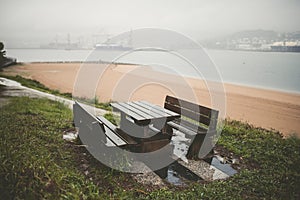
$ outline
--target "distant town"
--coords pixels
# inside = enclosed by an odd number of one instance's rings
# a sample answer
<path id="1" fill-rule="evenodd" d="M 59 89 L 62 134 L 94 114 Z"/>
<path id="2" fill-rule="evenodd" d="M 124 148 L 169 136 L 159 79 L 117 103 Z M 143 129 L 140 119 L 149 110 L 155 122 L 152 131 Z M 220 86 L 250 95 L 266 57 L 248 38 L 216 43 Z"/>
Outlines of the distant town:
<path id="1" fill-rule="evenodd" d="M 253 51 L 264 51 L 287 52 L 300 52 L 300 31 L 296 32 L 288 33 L 279 33 L 274 31 L 258 30 L 252 30 L 250 31 L 244 31 L 232 34 L 226 37 L 219 38 L 212 40 L 203 42 L 205 47 L 209 48 L 218 49 L 238 50 Z"/>
<path id="2" fill-rule="evenodd" d="M 287 52 L 300 52 L 300 31 L 296 32 L 289 32 L 281 33 L 273 31 L 263 30 L 251 30 L 247 31 L 243 31 L 219 38 L 199 42 L 206 48 L 215 49 L 233 50 L 254 51 L 264 51 Z M 89 49 L 96 48 L 104 50 L 106 49 L 109 50 L 128 49 L 132 49 L 131 43 L 125 47 L 124 44 L 113 44 L 109 43 L 109 35 L 107 34 L 95 35 L 91 38 L 89 43 L 84 43 L 80 40 L 77 42 L 72 42 L 71 38 L 69 33 L 65 38 L 65 40 L 58 40 L 57 38 L 53 41 L 47 44 L 40 45 L 40 48 L 47 49 L 63 49 L 67 50 L 80 49 Z M 189 48 L 189 44 L 184 45 L 180 45 L 180 47 Z M 131 40 L 135 40 L 132 37 Z"/>
<path id="3" fill-rule="evenodd" d="M 242 31 L 225 36 L 208 40 L 202 40 L 198 42 L 206 48 L 211 49 L 235 50 L 244 51 L 264 51 L 287 52 L 300 52 L 300 31 L 294 32 L 277 32 L 269 30 L 250 30 L 248 31 Z M 98 34 L 72 37 L 71 34 L 55 35 L 54 37 L 46 42 L 30 41 L 9 43 L 6 48 L 27 48 L 73 50 L 88 49 L 111 50 L 129 50 L 135 48 L 133 44 L 134 39 L 135 38 L 129 35 L 128 41 L 123 41 L 120 43 L 111 43 L 110 39 L 114 36 L 110 34 Z M 193 45 L 189 44 L 182 44 L 178 43 L 178 46 L 173 46 L 169 49 L 184 48 L 193 48 Z"/>

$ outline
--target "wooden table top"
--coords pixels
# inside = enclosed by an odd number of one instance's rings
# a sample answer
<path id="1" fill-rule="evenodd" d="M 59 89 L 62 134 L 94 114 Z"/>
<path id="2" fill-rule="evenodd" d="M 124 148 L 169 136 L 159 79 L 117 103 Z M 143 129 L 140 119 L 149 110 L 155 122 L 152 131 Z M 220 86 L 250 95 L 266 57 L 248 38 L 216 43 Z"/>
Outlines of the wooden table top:
<path id="1" fill-rule="evenodd" d="M 166 119 L 166 121 L 170 121 L 176 118 L 180 118 L 180 114 L 174 112 L 156 105 L 150 103 L 145 101 L 135 101 L 133 102 L 123 102 L 111 103 L 111 107 L 112 106 L 114 111 L 118 111 L 132 118 L 135 122 L 139 123 L 158 119 Z"/>

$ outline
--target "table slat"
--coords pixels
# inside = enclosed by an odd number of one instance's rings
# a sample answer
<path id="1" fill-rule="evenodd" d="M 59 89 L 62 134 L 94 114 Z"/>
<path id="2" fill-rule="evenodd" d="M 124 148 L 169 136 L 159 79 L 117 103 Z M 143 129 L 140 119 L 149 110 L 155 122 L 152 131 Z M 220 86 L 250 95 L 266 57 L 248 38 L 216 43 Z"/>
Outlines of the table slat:
<path id="1" fill-rule="evenodd" d="M 145 110 L 141 110 L 135 107 L 135 106 L 128 103 L 119 103 L 119 105 L 121 105 L 127 109 L 130 113 L 129 115 L 131 115 L 131 112 L 133 112 L 141 116 L 146 120 L 151 119 L 154 117 L 152 116 L 148 114 L 147 114 Z"/>
<path id="2" fill-rule="evenodd" d="M 148 114 L 152 116 L 152 118 L 157 118 L 166 117 L 164 113 L 158 113 L 154 111 L 156 110 L 152 109 L 148 109 L 148 108 L 143 106 L 143 105 L 138 104 L 138 102 L 130 102 L 129 104 L 137 108 L 138 109 L 142 110 L 142 111 L 147 113 Z"/>
<path id="3" fill-rule="evenodd" d="M 112 107 L 113 107 L 118 110 L 125 113 L 131 117 L 137 120 L 142 121 L 146 119 L 144 117 L 139 115 L 132 111 L 129 112 L 129 109 L 123 106 L 118 103 L 111 103 Z"/>
<path id="4" fill-rule="evenodd" d="M 157 105 L 150 104 L 149 102 L 144 101 L 140 101 L 142 104 L 147 105 L 152 108 L 154 108 L 168 114 L 170 116 L 180 116 L 179 114 L 169 110 L 161 107 Z"/>
<path id="5" fill-rule="evenodd" d="M 129 116 L 133 119 L 139 122 L 145 121 L 148 120 L 153 120 L 157 119 L 164 118 L 170 119 L 168 121 L 181 116 L 177 113 L 173 112 L 161 107 L 156 105 L 154 105 L 145 101 L 138 101 L 136 102 L 129 102 L 111 103 L 111 106 L 115 109 Z"/>
<path id="6" fill-rule="evenodd" d="M 156 113 L 161 117 L 170 117 L 170 115 L 166 112 L 162 110 L 156 108 L 143 103 L 140 101 L 136 102 L 134 102 L 134 103 L 147 109 L 151 111 L 151 112 L 155 112 Z"/>

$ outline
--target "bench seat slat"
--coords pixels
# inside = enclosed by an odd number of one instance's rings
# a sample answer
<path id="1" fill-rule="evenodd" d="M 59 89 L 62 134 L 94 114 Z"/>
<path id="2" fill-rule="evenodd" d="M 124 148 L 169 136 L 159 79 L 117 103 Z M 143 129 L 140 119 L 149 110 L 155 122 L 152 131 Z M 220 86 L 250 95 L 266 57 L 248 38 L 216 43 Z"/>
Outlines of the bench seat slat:
<path id="1" fill-rule="evenodd" d="M 172 121 L 166 123 L 173 128 L 174 128 L 184 133 L 190 135 L 188 136 L 193 136 L 197 135 L 197 133 L 180 125 L 177 124 Z"/>
<path id="2" fill-rule="evenodd" d="M 181 121 L 181 124 L 180 121 L 173 120 L 173 121 L 168 122 L 167 124 L 173 128 L 174 128 L 184 133 L 189 135 L 190 136 L 194 136 L 198 134 L 205 134 L 203 135 L 207 134 L 207 129 L 203 128 L 198 126 L 198 127 L 194 125 L 192 126 L 185 124 Z"/>
<path id="3" fill-rule="evenodd" d="M 185 127 L 191 130 L 200 134 L 205 134 L 208 130 L 209 129 L 205 127 L 198 124 L 198 125 L 192 123 L 188 121 L 181 118 L 182 119 L 177 119 L 172 121 L 177 124 Z"/>
<path id="4" fill-rule="evenodd" d="M 114 143 L 118 146 L 126 145 L 128 143 L 125 141 L 117 135 L 115 133 L 113 130 L 114 130 L 114 125 L 108 121 L 108 120 L 101 116 L 97 116 L 98 120 L 100 120 L 100 124 L 101 122 L 104 128 L 105 134 L 113 143 Z"/>
<path id="5" fill-rule="evenodd" d="M 119 129 L 109 121 L 107 119 L 102 116 L 97 116 L 97 117 L 103 124 L 103 125 L 107 127 L 108 129 L 105 130 L 111 135 L 106 135 L 109 137 L 113 140 L 115 141 L 115 142 L 121 140 L 126 144 L 121 143 L 123 144 L 120 143 L 120 145 L 131 144 L 137 144 L 137 142 L 131 137 L 127 134 L 123 132 L 123 131 Z M 116 141 L 114 140 L 115 137 L 116 139 Z M 113 135 L 112 136 L 112 137 L 109 136 Z M 117 139 L 118 136 L 119 139 Z"/>

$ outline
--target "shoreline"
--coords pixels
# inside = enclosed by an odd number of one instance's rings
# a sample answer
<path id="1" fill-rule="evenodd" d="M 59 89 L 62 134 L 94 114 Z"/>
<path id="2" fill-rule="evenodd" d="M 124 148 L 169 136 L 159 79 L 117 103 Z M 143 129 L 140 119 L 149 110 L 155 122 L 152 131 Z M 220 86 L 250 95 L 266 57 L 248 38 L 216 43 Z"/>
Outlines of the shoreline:
<path id="1" fill-rule="evenodd" d="M 147 66 L 152 67 L 149 65 L 143 65 L 135 63 L 126 63 L 118 62 L 114 63 L 103 61 L 34 61 L 32 62 L 17 62 L 16 65 L 21 65 L 40 64 L 106 64 L 123 65 L 142 66 Z M 223 81 L 224 84 L 229 85 L 237 86 L 241 87 L 250 88 L 261 90 L 277 92 L 289 94 L 294 95 L 300 95 L 300 91 L 292 90 L 288 90 L 275 88 L 271 87 L 267 87 L 256 85 L 246 84 L 234 82 L 229 82 Z M 197 78 L 198 77 L 189 76 L 185 76 L 186 78 L 193 79 Z M 216 82 L 220 83 L 220 82 L 212 80 L 206 80 L 212 82 Z"/>
<path id="2" fill-rule="evenodd" d="M 290 90 L 279 89 L 270 87 L 266 87 L 257 85 L 250 85 L 238 83 L 232 82 L 224 82 L 224 84 L 233 85 L 241 87 L 250 88 L 261 90 L 276 92 L 284 93 L 294 95 L 300 95 L 300 91 Z"/>
<path id="3" fill-rule="evenodd" d="M 108 101 L 112 99 L 119 101 L 129 96 L 131 100 L 136 100 L 145 99 L 159 105 L 163 105 L 165 95 L 177 91 L 184 91 L 185 93 L 186 88 L 179 84 L 183 82 L 190 84 L 199 100 L 198 103 L 209 107 L 212 105 L 210 99 L 210 93 L 203 80 L 187 77 L 175 79 L 173 75 L 160 74 L 147 69 L 142 66 L 126 64 L 117 64 L 108 70 L 101 70 L 100 63 L 96 66 L 92 63 L 87 63 L 91 71 L 90 74 L 82 78 L 89 81 L 87 84 L 82 86 L 87 95 L 95 94 L 95 90 L 100 102 Z M 284 136 L 294 133 L 300 138 L 300 94 L 255 87 L 225 83 L 224 85 L 226 97 L 226 118 L 246 122 L 255 126 L 269 129 L 274 129 L 282 132 Z M 76 92 L 74 85 L 77 75 L 81 63 L 73 62 L 37 62 L 4 68 L 2 73 L 9 75 L 20 75 L 26 78 L 30 78 L 40 82 L 49 88 L 63 92 Z M 120 96 L 120 91 L 127 91 L 122 83 L 131 84 L 141 83 L 146 79 L 153 82 L 160 80 L 164 85 L 147 84 L 135 89 L 132 93 L 128 94 L 124 93 Z M 98 80 L 100 74 L 103 76 L 100 82 L 101 86 L 92 91 L 88 91 L 93 83 Z M 115 86 L 121 83 L 119 88 L 115 88 Z M 170 87 L 162 87 L 166 85 Z"/>

